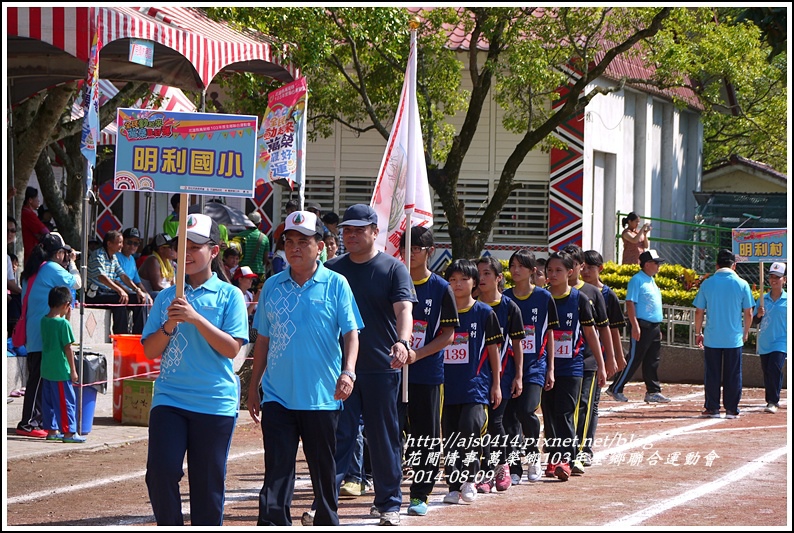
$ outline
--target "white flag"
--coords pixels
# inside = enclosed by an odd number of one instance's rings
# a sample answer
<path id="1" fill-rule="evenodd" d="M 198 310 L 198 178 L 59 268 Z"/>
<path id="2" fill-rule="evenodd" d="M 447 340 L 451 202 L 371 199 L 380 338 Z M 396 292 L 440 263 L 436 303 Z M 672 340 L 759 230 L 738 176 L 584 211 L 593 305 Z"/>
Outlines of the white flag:
<path id="1" fill-rule="evenodd" d="M 399 246 L 409 218 L 411 226 L 422 226 L 431 227 L 433 223 L 433 210 L 427 175 L 422 138 L 420 119 L 416 95 L 416 31 L 411 31 L 411 49 L 399 106 L 381 165 L 370 205 L 378 215 L 379 234 L 375 244 L 378 249 L 399 258 Z"/>

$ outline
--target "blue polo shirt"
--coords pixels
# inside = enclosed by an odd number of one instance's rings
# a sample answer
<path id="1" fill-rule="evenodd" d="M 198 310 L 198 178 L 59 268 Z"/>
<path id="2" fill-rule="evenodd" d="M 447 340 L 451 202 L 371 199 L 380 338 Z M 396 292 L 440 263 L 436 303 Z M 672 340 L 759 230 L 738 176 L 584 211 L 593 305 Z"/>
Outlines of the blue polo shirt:
<path id="1" fill-rule="evenodd" d="M 787 310 L 787 294 L 784 290 L 776 302 L 772 300 L 770 293 L 764 294 L 764 299 L 765 315 L 760 322 L 757 343 L 757 353 L 764 355 L 773 352 L 780 352 L 787 353 L 787 329 L 788 325 Z M 757 312 L 758 302 L 756 302 L 756 310 Z"/>
<path id="2" fill-rule="evenodd" d="M 133 291 L 138 288 L 137 284 L 141 284 L 141 280 L 139 276 L 135 258 L 133 255 L 127 256 L 120 252 L 116 252 L 115 256 L 125 273 L 136 285 L 135 287 L 127 287 Z M 118 281 L 122 286 L 126 287 L 126 284 L 122 281 Z"/>
<path id="3" fill-rule="evenodd" d="M 233 360 L 222 355 L 214 349 L 192 324 L 180 322 L 162 355 L 160 373 L 155 382 L 152 406 L 167 405 L 198 413 L 225 416 L 236 416 L 239 402 L 239 384 L 233 368 Z M 201 315 L 216 327 L 247 344 L 248 340 L 248 323 L 246 307 L 242 293 L 237 287 L 222 281 L 213 273 L 211 278 L 197 288 L 184 284 L 185 298 Z M 158 331 L 167 319 L 167 309 L 176 296 L 176 285 L 162 290 L 155 300 L 142 333 L 142 341 Z"/>
<path id="4" fill-rule="evenodd" d="M 659 324 L 663 321 L 662 300 L 661 292 L 653 277 L 641 270 L 631 278 L 627 287 L 626 300 L 634 303 L 637 319 Z"/>
<path id="5" fill-rule="evenodd" d="M 743 346 L 743 321 L 742 314 L 743 310 L 753 308 L 754 302 L 750 288 L 747 282 L 742 279 L 730 268 L 721 268 L 701 283 L 699 290 L 693 302 L 695 308 L 706 310 L 706 318 L 704 330 L 704 346 L 711 348 L 737 348 Z"/>
<path id="6" fill-rule="evenodd" d="M 341 372 L 343 356 L 338 337 L 364 326 L 350 286 L 344 276 L 328 269 L 318 260 L 316 273 L 301 287 L 291 278 L 291 267 L 267 279 L 259 299 L 254 325 L 260 336 L 270 338 L 266 369 L 262 378 L 263 402 L 275 401 L 291 410 L 337 410 L 342 408 L 342 402 L 334 399 L 336 384 Z"/>

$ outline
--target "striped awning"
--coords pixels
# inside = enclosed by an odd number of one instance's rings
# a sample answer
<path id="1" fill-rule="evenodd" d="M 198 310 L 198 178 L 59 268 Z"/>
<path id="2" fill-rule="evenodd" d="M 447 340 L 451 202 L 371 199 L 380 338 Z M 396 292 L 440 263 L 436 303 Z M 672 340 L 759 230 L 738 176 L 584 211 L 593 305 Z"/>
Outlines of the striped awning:
<path id="1" fill-rule="evenodd" d="M 204 90 L 221 70 L 259 73 L 284 82 L 293 81 L 300 73 L 286 60 L 287 50 L 280 49 L 260 34 L 239 31 L 224 23 L 211 20 L 199 9 L 188 7 L 150 7 L 116 6 L 112 7 L 7 7 L 6 12 L 7 75 L 11 82 L 13 102 L 56 84 L 84 78 L 93 33 L 98 27 L 102 44 L 99 67 L 100 77 L 117 81 L 145 81 L 193 90 Z M 129 62 L 129 41 L 133 38 L 154 41 L 154 65 L 150 68 Z"/>
<path id="2" fill-rule="evenodd" d="M 196 112 L 197 108 L 180 89 L 162 85 L 152 85 L 150 89 L 151 94 L 143 99 L 139 100 L 131 107 L 139 109 L 154 109 L 156 104 L 158 109 L 165 111 L 186 112 Z M 99 79 L 99 103 L 100 107 L 104 105 L 120 91 L 111 81 Z M 116 145 L 117 123 L 113 121 L 101 131 L 99 145 Z M 72 105 L 71 117 L 74 121 L 83 117 L 83 109 L 78 98 Z"/>

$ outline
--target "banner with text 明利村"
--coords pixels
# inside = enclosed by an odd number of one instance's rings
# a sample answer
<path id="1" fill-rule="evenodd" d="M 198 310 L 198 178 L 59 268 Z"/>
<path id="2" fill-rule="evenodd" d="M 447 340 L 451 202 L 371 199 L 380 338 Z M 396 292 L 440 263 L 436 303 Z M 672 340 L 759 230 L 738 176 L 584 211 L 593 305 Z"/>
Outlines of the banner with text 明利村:
<path id="1" fill-rule="evenodd" d="M 787 228 L 756 228 L 752 229 L 738 228 L 732 230 L 732 250 L 737 262 L 752 262 L 750 263 L 787 261 Z"/>

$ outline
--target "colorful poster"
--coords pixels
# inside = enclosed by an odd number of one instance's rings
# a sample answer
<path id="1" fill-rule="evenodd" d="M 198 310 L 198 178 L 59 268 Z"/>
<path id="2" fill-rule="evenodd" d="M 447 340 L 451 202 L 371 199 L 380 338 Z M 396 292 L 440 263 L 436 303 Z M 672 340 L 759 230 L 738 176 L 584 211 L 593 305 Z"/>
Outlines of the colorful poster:
<path id="1" fill-rule="evenodd" d="M 740 228 L 732 230 L 732 250 L 738 262 L 766 262 L 787 261 L 787 228 L 758 228 L 748 229 Z"/>
<path id="2" fill-rule="evenodd" d="M 152 41 L 137 39 L 131 39 L 130 42 L 129 61 L 149 67 L 153 66 L 154 43 Z"/>
<path id="3" fill-rule="evenodd" d="M 268 105 L 257 138 L 257 146 L 256 183 L 278 183 L 292 189 L 305 181 L 305 155 L 307 120 L 307 86 L 305 78 L 301 78 L 268 94 Z"/>
<path id="4" fill-rule="evenodd" d="M 190 113 L 135 109 L 119 109 L 117 115 L 116 165 L 114 184 L 116 190 L 150 191 L 210 195 L 254 197 L 257 116 L 199 113 Z"/>

